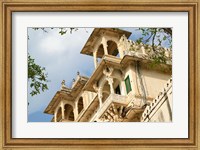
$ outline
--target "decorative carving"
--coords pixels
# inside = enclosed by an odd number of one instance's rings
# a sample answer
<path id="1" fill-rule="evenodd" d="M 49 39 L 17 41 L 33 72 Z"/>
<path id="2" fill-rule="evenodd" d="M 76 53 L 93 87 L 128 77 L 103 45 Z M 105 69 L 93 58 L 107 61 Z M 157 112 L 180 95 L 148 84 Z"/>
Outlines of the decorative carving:
<path id="1" fill-rule="evenodd" d="M 152 47 L 152 45 L 149 45 L 141 43 L 136 43 L 133 41 L 127 39 L 125 35 L 122 35 L 120 39 L 118 44 L 119 50 L 120 51 L 124 54 L 122 55 L 128 55 L 135 56 L 141 58 L 148 59 L 152 59 L 156 56 L 154 55 L 159 55 L 163 57 L 165 57 L 166 61 L 167 64 L 171 64 L 172 58 L 172 50 L 169 48 L 165 48 L 160 46 L 156 46 Z"/>
<path id="2" fill-rule="evenodd" d="M 64 79 L 61 83 L 61 90 L 62 90 L 67 87 L 65 85 L 65 81 Z"/>
<path id="3" fill-rule="evenodd" d="M 106 77 L 106 81 L 107 79 L 109 86 L 110 84 L 110 93 L 114 93 L 113 80 L 114 79 L 110 77 Z"/>
<path id="4" fill-rule="evenodd" d="M 65 86 L 65 80 L 63 80 L 61 84 L 63 85 L 61 86 Z"/>
<path id="5" fill-rule="evenodd" d="M 107 110 L 104 114 L 99 120 L 103 121 L 104 122 L 122 122 L 123 120 L 122 116 L 121 115 L 120 111 L 123 110 L 123 107 L 115 106 L 117 105 L 112 104 L 110 108 L 108 109 Z"/>
<path id="6" fill-rule="evenodd" d="M 103 70 L 103 74 L 107 76 L 105 77 L 107 77 L 111 76 L 112 72 L 113 74 L 114 68 L 112 67 L 106 66 Z"/>
<path id="7" fill-rule="evenodd" d="M 129 49 L 130 45 L 133 43 L 130 39 L 129 41 L 125 35 L 122 35 L 119 41 L 118 46 L 119 48 L 120 46 L 123 51 Z"/>

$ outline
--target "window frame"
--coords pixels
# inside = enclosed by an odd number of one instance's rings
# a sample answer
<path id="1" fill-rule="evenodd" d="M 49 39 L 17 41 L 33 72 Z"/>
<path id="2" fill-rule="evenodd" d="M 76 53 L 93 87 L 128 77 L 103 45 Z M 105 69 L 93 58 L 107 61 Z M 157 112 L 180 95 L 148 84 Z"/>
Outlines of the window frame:
<path id="1" fill-rule="evenodd" d="M 130 91 L 132 91 L 131 83 L 129 75 L 125 78 L 124 83 L 125 81 L 126 91 L 127 95 Z M 127 81 L 128 81 L 128 82 L 127 83 Z M 128 84 L 130 85 L 127 85 Z M 129 86 L 129 87 L 128 88 L 128 86 Z"/>

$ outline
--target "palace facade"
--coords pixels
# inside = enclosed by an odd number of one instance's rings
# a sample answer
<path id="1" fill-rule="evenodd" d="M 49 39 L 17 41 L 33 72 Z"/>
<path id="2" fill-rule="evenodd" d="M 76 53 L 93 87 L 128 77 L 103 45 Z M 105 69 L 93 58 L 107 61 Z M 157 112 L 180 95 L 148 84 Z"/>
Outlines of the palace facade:
<path id="1" fill-rule="evenodd" d="M 108 28 L 95 28 L 81 51 L 81 54 L 93 56 L 95 69 L 92 75 L 88 77 L 83 76 L 78 73 L 76 79 L 75 79 L 71 88 L 65 87 L 65 81 L 62 82 L 61 89 L 57 91 L 45 110 L 44 113 L 53 115 L 52 122 L 172 122 L 172 50 L 158 46 L 153 47 L 142 43 L 139 44 L 128 39 L 131 34 L 130 32 L 118 29 Z M 154 59 L 155 53 L 153 53 L 156 49 L 156 55 L 159 55 L 165 58 L 165 63 L 156 63 Z"/>

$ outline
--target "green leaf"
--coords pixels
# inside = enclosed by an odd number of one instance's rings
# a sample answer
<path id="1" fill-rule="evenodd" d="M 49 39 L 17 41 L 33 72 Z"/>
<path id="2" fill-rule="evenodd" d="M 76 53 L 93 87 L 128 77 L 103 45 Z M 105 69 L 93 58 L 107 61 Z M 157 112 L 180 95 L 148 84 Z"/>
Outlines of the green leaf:
<path id="1" fill-rule="evenodd" d="M 48 83 L 47 77 L 48 77 L 46 73 L 45 75 L 45 70 L 44 66 L 43 68 L 37 64 L 35 63 L 34 58 L 33 60 L 29 54 L 28 55 L 28 81 L 30 82 L 30 86 L 32 91 L 30 93 L 31 96 L 33 96 L 41 93 L 39 92 L 42 91 L 48 90 L 47 81 Z"/>

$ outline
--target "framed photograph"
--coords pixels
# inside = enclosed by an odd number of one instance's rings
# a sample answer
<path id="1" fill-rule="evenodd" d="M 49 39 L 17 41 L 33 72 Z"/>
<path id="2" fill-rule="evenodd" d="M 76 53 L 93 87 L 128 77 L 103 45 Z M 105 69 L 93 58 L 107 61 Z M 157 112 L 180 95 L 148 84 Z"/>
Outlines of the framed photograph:
<path id="1" fill-rule="evenodd" d="M 64 1 L 48 0 L 44 2 L 16 0 L 1 2 L 1 29 L 2 37 L 1 56 L 1 106 L 1 127 L 2 135 L 0 140 L 2 149 L 24 149 L 29 148 L 44 149 L 48 148 L 55 149 L 152 149 L 199 149 L 199 97 L 199 43 L 199 1 L 175 1 L 171 2 L 163 1 L 143 1 L 139 2 L 129 1 L 103 1 L 99 2 L 91 1 Z"/>

